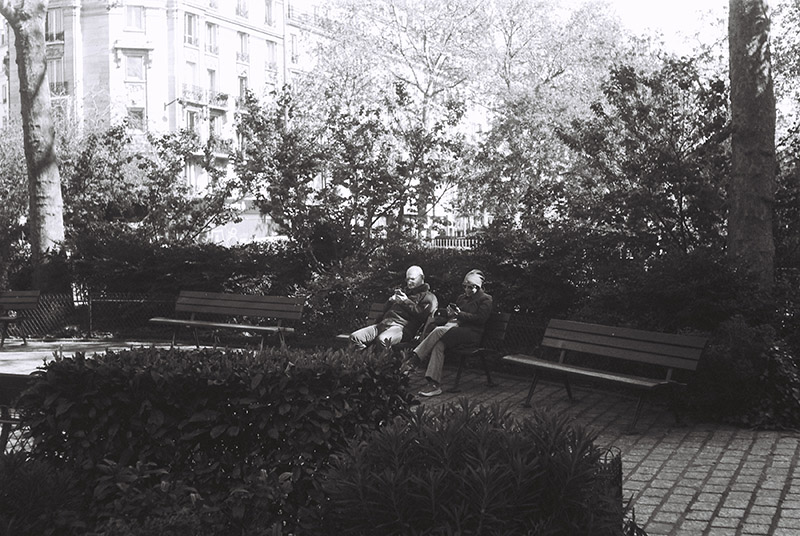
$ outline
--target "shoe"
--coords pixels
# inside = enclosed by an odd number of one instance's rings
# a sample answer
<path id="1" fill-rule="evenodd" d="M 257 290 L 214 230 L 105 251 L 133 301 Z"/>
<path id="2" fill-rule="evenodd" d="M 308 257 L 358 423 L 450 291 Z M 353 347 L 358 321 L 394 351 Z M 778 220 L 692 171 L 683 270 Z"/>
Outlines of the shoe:
<path id="1" fill-rule="evenodd" d="M 431 386 L 426 389 L 419 392 L 419 395 L 427 397 L 432 397 L 437 396 L 442 394 L 442 389 L 438 386 Z"/>

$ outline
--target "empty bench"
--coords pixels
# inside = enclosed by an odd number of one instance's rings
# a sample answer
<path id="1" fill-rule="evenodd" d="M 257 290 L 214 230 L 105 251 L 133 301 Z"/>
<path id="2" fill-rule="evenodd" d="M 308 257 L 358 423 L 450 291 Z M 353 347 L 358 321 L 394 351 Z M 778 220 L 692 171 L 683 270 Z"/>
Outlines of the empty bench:
<path id="1" fill-rule="evenodd" d="M 645 395 L 653 390 L 684 388 L 686 384 L 677 381 L 672 377 L 677 369 L 685 375 L 696 370 L 700 358 L 708 341 L 707 337 L 671 334 L 563 320 L 554 319 L 549 322 L 540 347 L 559 350 L 557 362 L 541 357 L 521 354 L 505 355 L 502 361 L 533 368 L 533 377 L 524 405 L 529 406 L 540 372 L 554 373 L 562 379 L 569 398 L 573 399 L 569 381 L 570 377 L 610 382 L 638 390 L 639 396 L 630 429 L 634 429 L 641 412 Z M 637 364 L 661 372 L 660 377 L 648 377 L 605 370 L 592 356 L 602 356 L 631 364 Z M 578 363 L 568 363 L 568 358 L 577 354 L 583 355 Z"/>
<path id="2" fill-rule="evenodd" d="M 26 333 L 23 324 L 25 320 L 25 313 L 33 310 L 37 308 L 40 300 L 40 290 L 27 290 L 25 291 L 8 291 L 0 292 L 0 323 L 2 323 L 2 333 L 0 336 L 0 348 L 2 348 L 7 337 L 9 324 L 16 324 L 19 332 L 23 340 L 23 344 L 27 344 Z"/>
<path id="3" fill-rule="evenodd" d="M 260 349 L 263 349 L 266 335 L 275 335 L 279 337 L 281 344 L 285 344 L 285 335 L 294 333 L 295 327 L 284 325 L 284 321 L 297 322 L 302 318 L 304 299 L 290 297 L 190 291 L 181 291 L 177 299 L 175 308 L 176 316 L 185 315 L 189 318 L 176 318 L 156 317 L 149 320 L 153 324 L 173 326 L 172 346 L 174 346 L 178 328 L 185 327 L 192 329 L 197 346 L 199 347 L 198 330 L 202 328 L 215 330 L 214 336 L 215 346 L 218 341 L 215 331 L 222 329 L 256 333 L 261 335 Z M 273 321 L 267 325 L 263 323 L 264 318 Z"/>

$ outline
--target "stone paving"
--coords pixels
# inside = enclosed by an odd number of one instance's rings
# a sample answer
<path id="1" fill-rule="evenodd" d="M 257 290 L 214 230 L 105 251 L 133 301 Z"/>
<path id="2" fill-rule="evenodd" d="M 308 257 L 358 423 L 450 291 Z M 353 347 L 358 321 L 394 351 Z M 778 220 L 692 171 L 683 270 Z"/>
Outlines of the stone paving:
<path id="1" fill-rule="evenodd" d="M 792 536 L 800 534 L 800 432 L 758 431 L 687 419 L 679 426 L 667 407 L 656 400 L 645 405 L 634 434 L 627 433 L 637 399 L 631 392 L 573 385 L 574 402 L 570 402 L 561 384 L 540 380 L 533 398 L 533 406 L 572 415 L 578 424 L 591 428 L 597 435 L 597 445 L 620 448 L 622 454 L 624 495 L 632 501 L 636 522 L 651 536 Z M 529 383 L 524 376 L 494 374 L 496 387 L 486 387 L 485 378 L 479 370 L 467 369 L 462 377 L 461 392 L 422 400 L 426 404 L 448 403 L 465 396 L 478 402 L 508 404 L 516 416 L 523 417 L 534 410 L 522 407 Z M 57 351 L 65 355 L 79 351 L 90 354 L 112 349 L 151 345 L 137 342 L 34 342 L 22 348 L 17 340 L 0 350 L 0 372 L 28 374 Z M 412 379 L 415 391 L 425 384 L 420 374 Z M 446 367 L 444 382 L 453 381 L 455 370 Z"/>
<path id="2" fill-rule="evenodd" d="M 800 432 L 758 431 L 684 419 L 682 424 L 677 424 L 671 410 L 657 399 L 646 404 L 633 435 L 628 432 L 637 397 L 630 392 L 574 385 L 575 402 L 570 402 L 561 384 L 539 381 L 532 406 L 571 414 L 577 423 L 596 431 L 598 445 L 619 448 L 622 454 L 624 496 L 632 500 L 636 522 L 651 536 L 800 535 Z M 435 398 L 421 400 L 426 404 L 442 404 L 464 396 L 486 403 L 510 404 L 515 415 L 522 417 L 534 410 L 521 407 L 529 385 L 525 377 L 494 374 L 497 387 L 487 387 L 480 370 L 467 370 L 462 380 L 462 392 L 455 394 L 447 393 Z M 444 388 L 454 377 L 454 370 L 445 369 Z M 425 385 L 421 376 L 414 376 L 414 387 Z"/>

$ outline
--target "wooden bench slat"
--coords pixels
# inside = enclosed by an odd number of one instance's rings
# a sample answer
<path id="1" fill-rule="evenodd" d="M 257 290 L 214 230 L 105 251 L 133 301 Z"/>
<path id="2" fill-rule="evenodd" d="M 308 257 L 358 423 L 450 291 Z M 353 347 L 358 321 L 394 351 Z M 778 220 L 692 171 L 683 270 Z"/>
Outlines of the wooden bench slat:
<path id="1" fill-rule="evenodd" d="M 665 380 L 654 379 L 630 375 L 614 373 L 607 373 L 599 370 L 587 369 L 567 364 L 558 363 L 535 357 L 522 354 L 504 356 L 504 360 L 525 365 L 535 365 L 540 368 L 544 369 L 569 373 L 587 378 L 611 381 L 618 383 L 623 383 L 635 387 L 650 389 L 662 385 L 673 383 Z"/>
<path id="2" fill-rule="evenodd" d="M 602 335 L 610 335 L 615 337 L 654 342 L 661 342 L 668 344 L 698 348 L 703 349 L 707 342 L 707 338 L 703 336 L 675 334 L 642 330 L 589 323 L 556 319 L 552 319 L 548 324 L 548 329 L 559 329 L 565 331 L 574 331 L 580 333 L 594 333 Z"/>
<path id="3" fill-rule="evenodd" d="M 248 324 L 241 324 L 221 322 L 214 322 L 198 320 L 186 320 L 161 317 L 150 318 L 150 322 L 168 325 L 179 325 L 189 327 L 201 327 L 221 329 L 231 329 L 245 331 L 250 331 L 268 333 L 292 333 L 296 330 L 292 327 L 282 326 L 263 326 Z"/>
<path id="4" fill-rule="evenodd" d="M 664 355 L 621 346 L 601 345 L 556 339 L 552 338 L 546 333 L 542 341 L 542 346 L 557 349 L 561 349 L 622 359 L 667 367 L 693 371 L 698 365 L 700 354 L 688 357 Z"/>
<path id="5" fill-rule="evenodd" d="M 547 329 L 548 339 L 553 339 L 593 345 L 626 348 L 654 354 L 692 359 L 698 359 L 704 347 L 687 346 L 677 342 L 668 344 L 662 341 L 656 341 L 640 339 L 632 339 L 622 336 L 614 336 L 609 334 L 581 333 L 574 331 L 566 331 L 559 329 Z"/>

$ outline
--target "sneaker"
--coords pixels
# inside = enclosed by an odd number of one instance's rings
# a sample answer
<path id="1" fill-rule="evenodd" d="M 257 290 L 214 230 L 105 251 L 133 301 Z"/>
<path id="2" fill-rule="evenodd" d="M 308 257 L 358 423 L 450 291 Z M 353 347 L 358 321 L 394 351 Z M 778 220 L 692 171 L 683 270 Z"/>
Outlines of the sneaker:
<path id="1" fill-rule="evenodd" d="M 442 394 L 442 389 L 437 386 L 431 386 L 426 389 L 419 392 L 419 395 L 426 397 L 432 397 L 437 396 Z"/>

